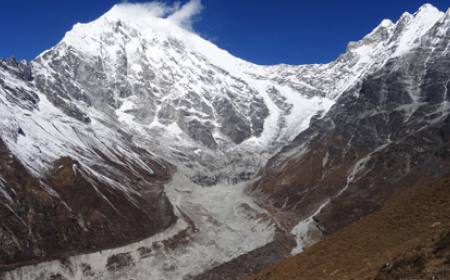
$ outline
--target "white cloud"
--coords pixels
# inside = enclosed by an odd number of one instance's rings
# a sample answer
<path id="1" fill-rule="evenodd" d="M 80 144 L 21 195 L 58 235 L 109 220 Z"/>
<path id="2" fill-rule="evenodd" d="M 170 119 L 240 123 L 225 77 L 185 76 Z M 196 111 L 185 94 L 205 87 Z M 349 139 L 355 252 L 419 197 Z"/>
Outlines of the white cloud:
<path id="1" fill-rule="evenodd" d="M 131 17 L 147 17 L 151 16 L 160 18 L 164 18 L 173 23 L 186 29 L 192 30 L 192 25 L 195 19 L 202 11 L 203 7 L 200 0 L 190 0 L 190 1 L 182 5 L 178 2 L 172 5 L 157 1 L 146 3 L 135 3 L 123 2 L 117 5 L 123 13 L 125 10 L 127 14 Z"/>
<path id="2" fill-rule="evenodd" d="M 203 8 L 202 3 L 201 5 L 201 0 L 190 0 L 189 2 L 183 5 L 177 9 L 177 10 L 167 17 L 168 20 L 175 23 L 176 24 L 184 27 L 188 29 L 192 29 L 193 20 L 194 20 L 196 16 L 200 14 Z"/>
<path id="3" fill-rule="evenodd" d="M 154 1 L 156 2 L 142 3 L 127 3 L 123 2 L 117 5 L 121 13 L 125 13 L 130 16 L 139 17 L 150 17 L 148 16 L 158 17 L 162 18 L 176 11 L 176 6 L 169 6 L 164 3 Z"/>

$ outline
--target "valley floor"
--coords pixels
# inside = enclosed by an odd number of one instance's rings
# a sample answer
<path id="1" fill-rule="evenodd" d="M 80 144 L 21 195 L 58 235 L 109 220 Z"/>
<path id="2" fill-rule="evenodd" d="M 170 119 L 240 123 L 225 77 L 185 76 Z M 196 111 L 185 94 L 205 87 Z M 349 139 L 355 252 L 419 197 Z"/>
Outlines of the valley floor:
<path id="1" fill-rule="evenodd" d="M 184 176 L 177 174 L 166 188 L 167 195 L 176 208 L 176 212 L 179 218 L 177 223 L 164 232 L 142 241 L 122 247 L 89 254 L 75 256 L 64 260 L 58 260 L 20 268 L 4 274 L 0 279 L 10 280 L 17 279 L 131 279 L 171 279 L 176 280 L 190 278 L 200 273 L 238 257 L 272 242 L 275 236 L 276 226 L 270 217 L 248 197 L 244 193 L 245 184 L 225 186 L 201 187 L 192 183 Z"/>

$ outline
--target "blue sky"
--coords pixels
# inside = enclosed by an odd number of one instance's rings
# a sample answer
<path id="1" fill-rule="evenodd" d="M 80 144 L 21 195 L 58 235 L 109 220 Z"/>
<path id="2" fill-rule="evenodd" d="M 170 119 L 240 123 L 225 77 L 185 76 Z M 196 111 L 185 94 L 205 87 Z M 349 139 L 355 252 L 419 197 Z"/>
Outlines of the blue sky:
<path id="1" fill-rule="evenodd" d="M 423 3 L 430 3 L 444 11 L 450 6 L 450 0 L 431 0 L 427 1 L 411 0 L 383 0 L 371 1 L 349 0 L 202 0 L 204 9 L 193 26 L 199 34 L 239 57 L 260 64 L 270 64 L 283 63 L 294 64 L 319 63 L 331 61 L 344 51 L 348 41 L 359 39 L 369 32 L 384 18 L 396 20 L 404 11 L 415 12 Z M 91 21 L 106 12 L 112 5 L 122 1 L 106 0 L 11 0 L 2 2 L 2 13 L 0 19 L 0 58 L 13 56 L 19 59 L 31 59 L 40 53 L 56 44 L 75 23 Z M 173 4 L 173 0 L 162 1 Z M 128 1 L 132 2 L 149 2 L 147 1 Z"/>

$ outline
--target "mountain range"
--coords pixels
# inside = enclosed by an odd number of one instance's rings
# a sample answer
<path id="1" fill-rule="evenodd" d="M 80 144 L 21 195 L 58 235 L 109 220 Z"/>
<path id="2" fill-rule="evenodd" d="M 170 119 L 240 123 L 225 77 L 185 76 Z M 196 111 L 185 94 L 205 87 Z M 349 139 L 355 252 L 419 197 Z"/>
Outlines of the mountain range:
<path id="1" fill-rule="evenodd" d="M 30 61 L 0 60 L 0 272 L 0 279 L 240 279 L 290 255 L 295 255 L 366 216 L 376 212 L 388 202 L 434 180 L 446 177 L 450 170 L 450 10 L 442 12 L 427 3 L 414 14 L 404 13 L 396 22 L 384 20 L 360 41 L 349 43 L 346 52 L 329 64 L 261 66 L 235 57 L 167 17 L 155 16 L 148 4 L 117 4 L 94 22 L 75 25 L 58 44 Z"/>

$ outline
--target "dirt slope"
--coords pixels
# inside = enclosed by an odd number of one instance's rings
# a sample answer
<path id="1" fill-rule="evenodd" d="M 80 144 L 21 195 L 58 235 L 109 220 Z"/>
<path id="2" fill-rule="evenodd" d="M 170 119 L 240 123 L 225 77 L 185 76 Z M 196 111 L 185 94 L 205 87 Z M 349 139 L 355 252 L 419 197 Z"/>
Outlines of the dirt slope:
<path id="1" fill-rule="evenodd" d="M 450 177 L 443 179 L 405 194 L 394 201 L 390 201 L 381 210 L 346 227 L 313 246 L 300 255 L 287 259 L 247 279 L 249 280 L 276 280 L 305 279 L 309 280 L 320 279 L 374 279 L 378 280 L 397 279 L 450 279 Z"/>

